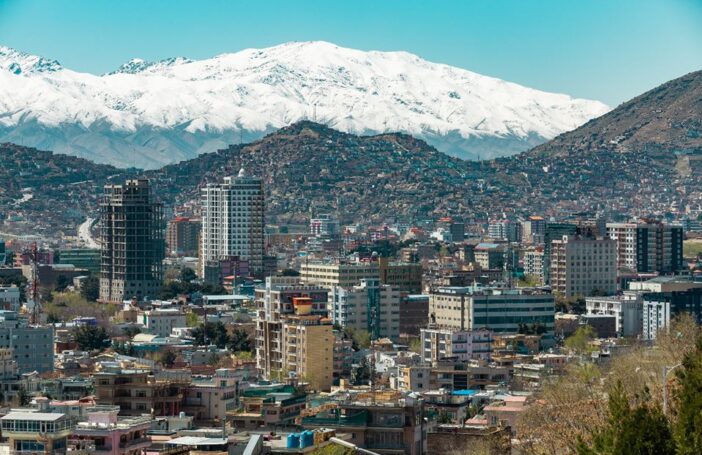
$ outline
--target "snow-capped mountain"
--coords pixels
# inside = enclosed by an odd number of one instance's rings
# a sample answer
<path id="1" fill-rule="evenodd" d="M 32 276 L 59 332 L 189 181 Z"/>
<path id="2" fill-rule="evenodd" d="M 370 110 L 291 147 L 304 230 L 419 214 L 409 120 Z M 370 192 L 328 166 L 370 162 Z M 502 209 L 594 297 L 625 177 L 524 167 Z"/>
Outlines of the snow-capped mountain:
<path id="1" fill-rule="evenodd" d="M 249 49 L 198 61 L 181 57 L 155 62 L 133 59 L 112 72 L 101 76 L 69 70 L 55 61 L 0 47 L 0 142 L 12 142 L 117 165 L 153 168 L 242 141 L 249 142 L 268 132 L 302 119 L 310 119 L 358 135 L 400 130 L 424 139 L 446 153 L 470 159 L 510 155 L 532 147 L 610 110 L 603 103 L 535 90 L 447 65 L 432 63 L 405 52 L 367 52 L 339 47 L 325 42 L 292 42 L 265 49 Z"/>

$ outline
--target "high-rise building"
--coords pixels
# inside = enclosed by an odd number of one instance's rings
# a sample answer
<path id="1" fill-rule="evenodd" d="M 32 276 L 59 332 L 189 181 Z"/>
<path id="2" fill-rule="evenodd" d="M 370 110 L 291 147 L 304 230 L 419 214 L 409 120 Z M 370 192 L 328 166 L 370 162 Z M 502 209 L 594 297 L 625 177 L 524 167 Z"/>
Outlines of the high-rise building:
<path id="1" fill-rule="evenodd" d="M 255 296 L 257 316 L 256 321 L 256 360 L 258 373 L 264 378 L 282 380 L 291 373 L 308 381 L 315 390 L 329 390 L 333 382 L 334 358 L 334 338 L 332 322 L 327 317 L 327 290 L 316 286 L 301 285 L 298 277 L 282 277 L 272 276 L 266 278 L 265 286 L 256 289 Z"/>
<path id="2" fill-rule="evenodd" d="M 617 290 L 616 244 L 614 240 L 606 238 L 593 239 L 567 235 L 558 240 L 552 240 L 551 245 L 550 270 L 551 275 L 550 284 L 553 291 L 566 297 L 579 296 L 589 296 L 594 294 L 605 295 L 615 294 Z"/>
<path id="3" fill-rule="evenodd" d="M 617 242 L 617 265 L 619 269 L 643 273 L 657 272 L 662 273 L 670 273 L 678 271 L 683 268 L 682 246 L 683 242 L 683 226 L 654 222 L 646 223 L 607 223 L 607 235 Z"/>
<path id="4" fill-rule="evenodd" d="M 528 219 L 522 222 L 522 242 L 528 244 L 539 244 L 544 242 L 544 236 L 546 228 L 546 220 L 540 216 L 530 216 Z"/>
<path id="5" fill-rule="evenodd" d="M 157 296 L 163 281 L 163 261 L 165 253 L 162 204 L 155 201 L 147 179 L 126 180 L 125 185 L 106 185 L 100 206 L 101 267 L 100 288 L 100 299 L 104 302 L 119 302 L 134 297 L 140 298 Z"/>
<path id="6" fill-rule="evenodd" d="M 669 326 L 671 319 L 680 314 L 685 313 L 690 314 L 698 324 L 702 322 L 702 288 L 697 288 L 692 285 L 685 291 L 679 291 L 648 293 L 643 293 L 643 338 L 649 340 L 655 339 L 659 331 Z"/>
<path id="7" fill-rule="evenodd" d="M 578 232 L 578 228 L 575 224 L 565 223 L 547 223 L 544 232 L 544 249 L 543 262 L 544 270 L 543 275 L 545 284 L 550 284 L 551 244 L 553 240 L 560 240 L 565 235 L 576 235 Z"/>
<path id="8" fill-rule="evenodd" d="M 504 240 L 510 242 L 517 242 L 521 240 L 522 236 L 522 227 L 521 223 L 509 220 L 503 220 L 494 220 L 489 223 L 488 231 L 488 235 L 491 239 L 498 240 Z"/>
<path id="9" fill-rule="evenodd" d="M 331 292 L 331 314 L 333 322 L 343 327 L 369 331 L 372 339 L 387 338 L 397 341 L 400 334 L 400 309 L 401 293 L 397 287 L 382 284 L 376 279 L 363 279 L 359 285 L 350 288 L 334 287 Z"/>
<path id="10" fill-rule="evenodd" d="M 473 254 L 476 262 L 484 269 L 502 269 L 505 265 L 505 258 L 507 249 L 506 245 L 493 243 L 483 242 L 475 246 Z"/>
<path id="11" fill-rule="evenodd" d="M 524 274 L 537 278 L 541 285 L 544 281 L 544 277 L 543 273 L 544 269 L 543 265 L 544 253 L 544 248 L 540 246 L 536 247 L 532 247 L 524 252 L 523 260 Z"/>
<path id="12" fill-rule="evenodd" d="M 247 176 L 242 168 L 237 177 L 225 177 L 223 183 L 209 184 L 202 190 L 202 225 L 200 259 L 200 275 L 203 276 L 202 264 L 225 257 L 238 256 L 241 260 L 248 260 L 252 273 L 256 276 L 263 276 L 264 242 L 264 197 L 263 182 L 261 178 Z"/>
<path id="13" fill-rule="evenodd" d="M 198 253 L 201 224 L 200 220 L 186 217 L 176 217 L 168 222 L 166 234 L 166 241 L 169 255 L 180 256 L 196 256 Z"/>

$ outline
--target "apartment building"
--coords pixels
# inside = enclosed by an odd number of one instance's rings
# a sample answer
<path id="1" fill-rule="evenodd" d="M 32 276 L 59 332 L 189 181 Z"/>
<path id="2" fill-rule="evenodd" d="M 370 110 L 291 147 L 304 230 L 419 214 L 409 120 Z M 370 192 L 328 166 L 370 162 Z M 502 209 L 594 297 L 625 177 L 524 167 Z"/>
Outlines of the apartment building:
<path id="1" fill-rule="evenodd" d="M 17 286 L 14 285 L 10 286 L 0 286 L 0 309 L 5 310 L 16 311 L 20 311 L 20 290 Z"/>
<path id="2" fill-rule="evenodd" d="M 622 295 L 601 297 L 586 297 L 586 314 L 594 316 L 615 316 L 615 330 L 619 336 L 628 337 L 636 337 L 641 335 L 643 327 L 643 305 L 642 292 L 625 291 Z"/>
<path id="3" fill-rule="evenodd" d="M 534 247 L 524 251 L 523 262 L 524 274 L 536 278 L 540 284 L 544 284 L 544 269 L 543 265 L 544 257 L 544 247 Z"/>
<path id="4" fill-rule="evenodd" d="M 137 455 L 143 453 L 144 449 L 151 447 L 151 440 L 146 434 L 151 428 L 153 419 L 149 416 L 118 417 L 119 408 L 110 406 L 97 406 L 87 411 L 87 420 L 78 422 L 73 430 L 69 442 L 69 452 L 80 453 L 91 453 L 109 455 Z"/>
<path id="5" fill-rule="evenodd" d="M 683 269 L 682 244 L 684 235 L 682 226 L 668 224 L 657 222 L 646 222 L 642 223 L 606 223 L 607 235 L 617 243 L 617 265 L 618 269 L 641 273 L 649 273 L 653 272 L 670 273 Z"/>
<path id="6" fill-rule="evenodd" d="M 581 296 L 589 296 L 594 294 L 607 295 L 616 294 L 617 288 L 616 244 L 614 240 L 606 238 L 593 239 L 576 236 L 563 236 L 562 239 L 551 241 L 550 274 L 550 284 L 553 291 L 566 297 Z"/>
<path id="7" fill-rule="evenodd" d="M 168 222 L 166 233 L 166 241 L 168 249 L 168 254 L 174 256 L 198 256 L 200 236 L 202 225 L 199 219 L 187 217 L 176 217 Z"/>
<path id="8" fill-rule="evenodd" d="M 28 319 L 13 311 L 0 311 L 0 348 L 11 349 L 19 374 L 35 372 L 41 373 L 54 371 L 54 326 L 30 326 Z"/>
<path id="9" fill-rule="evenodd" d="M 193 377 L 190 385 L 185 389 L 182 409 L 189 415 L 193 416 L 196 422 L 209 422 L 213 421 L 222 422 L 226 419 L 227 414 L 237 409 L 239 403 L 238 399 L 240 390 L 240 384 L 243 378 L 241 370 L 222 368 L 216 370 L 214 375 L 203 377 Z"/>
<path id="10" fill-rule="evenodd" d="M 377 262 L 305 262 L 301 264 L 300 277 L 302 283 L 319 286 L 330 290 L 335 287 L 349 288 L 359 284 L 364 279 L 379 279 L 379 267 Z"/>
<path id="11" fill-rule="evenodd" d="M 381 284 L 378 279 L 362 279 L 359 285 L 346 288 L 337 286 L 332 289 L 330 294 L 331 308 L 330 314 L 333 322 L 344 327 L 368 331 L 372 339 L 387 338 L 397 341 L 400 334 L 400 311 L 401 293 L 397 287 Z"/>
<path id="12" fill-rule="evenodd" d="M 544 242 L 544 236 L 546 228 L 546 220 L 540 216 L 530 216 L 528 219 L 522 222 L 522 243 L 529 244 L 539 244 Z"/>
<path id="13" fill-rule="evenodd" d="M 652 340 L 656 338 L 658 332 L 669 326 L 672 318 L 682 313 L 687 313 L 691 315 L 698 324 L 702 323 L 702 288 L 696 287 L 690 287 L 689 289 L 682 291 L 659 292 L 651 293 L 644 293 L 642 297 L 643 301 L 643 339 Z"/>
<path id="14" fill-rule="evenodd" d="M 256 325 L 256 354 L 257 370 L 262 377 L 280 379 L 287 377 L 290 372 L 307 381 L 318 390 L 329 390 L 333 381 L 334 339 L 331 319 L 327 318 L 328 290 L 318 286 L 301 284 L 298 277 L 267 277 L 265 285 L 256 289 L 255 298 L 257 314 Z"/>
<path id="15" fill-rule="evenodd" d="M 408 262 L 391 262 L 388 258 L 382 257 L 378 259 L 378 270 L 380 283 L 393 286 L 403 292 L 418 294 L 422 291 L 422 283 L 423 269 L 421 264 Z"/>
<path id="16" fill-rule="evenodd" d="M 491 220 L 488 227 L 488 237 L 494 240 L 500 240 L 510 242 L 519 242 L 522 237 L 522 224 L 518 222 L 510 220 L 501 220 Z"/>
<path id="17" fill-rule="evenodd" d="M 94 374 L 94 384 L 96 399 L 99 404 L 119 406 L 121 415 L 138 416 L 146 413 L 158 416 L 177 416 L 181 410 L 184 393 L 188 383 L 183 381 L 175 380 L 157 380 L 150 371 L 140 370 L 122 370 L 117 372 L 98 372 Z"/>
<path id="18" fill-rule="evenodd" d="M 148 332 L 163 338 L 170 336 L 174 328 L 186 327 L 186 315 L 178 308 L 160 308 L 144 312 L 142 316 L 143 318 L 142 323 Z"/>
<path id="19" fill-rule="evenodd" d="M 264 271 L 264 192 L 262 179 L 255 177 L 248 177 L 242 168 L 237 177 L 225 177 L 222 183 L 211 183 L 201 190 L 202 222 L 199 275 L 204 277 L 203 266 L 209 262 L 232 256 L 248 261 L 252 272 L 256 276 L 262 276 Z"/>
<path id="20" fill-rule="evenodd" d="M 459 330 L 436 328 L 429 327 L 421 330 L 421 353 L 423 363 L 430 365 L 435 363 L 442 359 L 453 358 L 457 361 L 462 362 L 481 359 L 487 360 L 491 359 L 493 335 L 491 331 L 485 329 L 469 330 Z"/>
<path id="21" fill-rule="evenodd" d="M 506 246 L 502 244 L 490 243 L 483 242 L 476 245 L 473 252 L 476 263 L 483 269 L 502 269 L 505 264 Z"/>

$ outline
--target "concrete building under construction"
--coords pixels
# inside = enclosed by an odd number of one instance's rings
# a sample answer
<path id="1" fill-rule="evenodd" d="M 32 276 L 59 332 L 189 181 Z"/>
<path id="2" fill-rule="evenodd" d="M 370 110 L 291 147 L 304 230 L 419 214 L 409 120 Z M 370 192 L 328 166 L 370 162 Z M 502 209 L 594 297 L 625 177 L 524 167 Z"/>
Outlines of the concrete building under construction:
<path id="1" fill-rule="evenodd" d="M 132 298 L 156 297 L 162 284 L 165 249 L 162 205 L 154 199 L 147 179 L 126 180 L 125 185 L 106 185 L 100 205 L 101 269 L 100 284 L 100 299 L 104 302 L 118 302 Z"/>

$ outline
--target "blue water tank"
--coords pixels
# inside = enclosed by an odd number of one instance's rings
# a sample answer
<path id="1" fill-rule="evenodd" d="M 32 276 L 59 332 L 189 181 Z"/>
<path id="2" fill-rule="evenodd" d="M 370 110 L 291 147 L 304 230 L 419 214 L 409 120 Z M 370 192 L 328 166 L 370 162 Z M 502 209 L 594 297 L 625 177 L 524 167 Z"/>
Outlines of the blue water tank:
<path id="1" fill-rule="evenodd" d="M 295 433 L 288 433 L 287 438 L 286 447 L 289 449 L 298 448 L 300 444 L 300 437 Z"/>
<path id="2" fill-rule="evenodd" d="M 312 431 L 307 430 L 307 431 L 302 432 L 300 435 L 300 443 L 299 447 L 304 448 L 309 447 L 314 445 L 314 435 Z"/>

